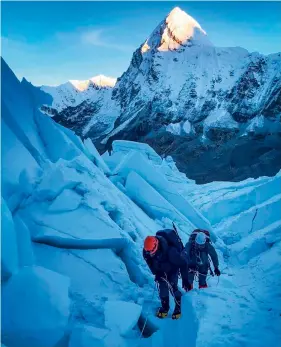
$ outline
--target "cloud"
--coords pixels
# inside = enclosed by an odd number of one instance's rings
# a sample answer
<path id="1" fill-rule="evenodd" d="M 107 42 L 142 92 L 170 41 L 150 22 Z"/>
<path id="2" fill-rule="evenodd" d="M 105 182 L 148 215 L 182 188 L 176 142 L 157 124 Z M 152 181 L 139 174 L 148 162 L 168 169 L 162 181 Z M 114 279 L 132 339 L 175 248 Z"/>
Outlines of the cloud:
<path id="1" fill-rule="evenodd" d="M 62 33 L 62 32 L 56 34 L 56 38 L 65 44 L 76 45 L 77 47 L 80 45 L 86 46 L 99 47 L 108 49 L 112 49 L 125 52 L 130 52 L 134 51 L 135 47 L 118 41 L 118 36 L 114 37 L 110 36 L 111 31 L 107 27 L 106 29 L 102 28 L 80 28 L 73 32 L 66 32 Z M 112 32 L 115 29 L 111 28 Z"/>
<path id="2" fill-rule="evenodd" d="M 85 44 L 89 44 L 97 46 L 104 46 L 103 37 L 104 30 L 102 29 L 93 29 L 93 30 L 82 32 L 80 38 L 82 43 Z"/>

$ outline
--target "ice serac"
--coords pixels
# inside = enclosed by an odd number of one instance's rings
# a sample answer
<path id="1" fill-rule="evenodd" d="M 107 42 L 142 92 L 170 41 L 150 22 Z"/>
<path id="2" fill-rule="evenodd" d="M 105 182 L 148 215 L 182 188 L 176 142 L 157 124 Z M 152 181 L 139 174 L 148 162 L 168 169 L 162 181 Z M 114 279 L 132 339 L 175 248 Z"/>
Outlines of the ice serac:
<path id="1" fill-rule="evenodd" d="M 210 224 L 201 213 L 188 202 L 177 189 L 175 185 L 167 179 L 160 168 L 152 164 L 152 160 L 156 161 L 152 155 L 151 160 L 147 160 L 144 155 L 141 154 L 137 151 L 131 150 L 115 169 L 112 173 L 119 176 L 126 180 L 130 172 L 135 172 L 154 188 L 157 192 L 173 206 L 196 227 L 210 230 L 212 229 Z M 125 140 L 122 147 L 122 141 L 118 141 L 118 146 L 114 146 L 113 157 L 122 148 L 126 147 L 127 144 Z M 132 179 L 131 181 L 130 190 L 132 193 Z M 135 189 L 139 188 L 137 183 Z M 216 237 L 214 234 L 214 238 L 216 241 Z"/>
<path id="2" fill-rule="evenodd" d="M 280 208 L 280 174 L 273 178 L 263 177 L 236 183 L 216 182 L 200 186 L 180 172 L 172 158 L 168 156 L 164 159 L 146 144 L 126 141 L 114 141 L 108 152 L 101 157 L 91 140 L 83 141 L 70 131 L 39 112 L 29 85 L 19 82 L 6 64 L 2 63 L 3 86 L 4 116 L 1 120 L 5 132 L 2 137 L 2 192 L 6 204 L 2 210 L 2 248 L 1 257 L 5 278 L 1 283 L 2 297 L 2 340 L 8 347 L 85 346 L 115 347 L 136 345 L 160 347 L 166 344 L 180 347 L 184 345 L 217 347 L 218 340 L 221 346 L 234 347 L 240 345 L 252 347 L 272 346 L 281 339 L 279 325 L 280 307 L 279 303 L 281 281 L 279 268 L 280 258 L 280 225 L 277 212 Z M 213 232 L 211 239 L 218 253 L 222 275 L 219 279 L 207 277 L 209 287 L 202 291 L 194 290 L 182 298 L 182 320 L 174 322 L 170 319 L 162 321 L 154 316 L 159 303 L 154 279 L 142 257 L 143 242 L 146 236 L 155 234 L 157 230 L 171 227 L 174 220 L 183 241 L 187 240 L 191 230 L 202 222 Z M 174 54 L 170 49 L 160 54 Z M 140 339 L 141 328 L 146 339 Z M 118 311 L 113 318 L 112 311 Z"/>
<path id="3" fill-rule="evenodd" d="M 2 190 L 5 200 L 5 205 L 2 209 L 2 250 L 1 255 L 3 279 L 1 285 L 6 304 L 2 306 L 2 338 L 8 346 L 56 346 L 64 343 L 71 329 L 67 323 L 76 325 L 83 320 L 82 316 L 95 327 L 104 327 L 103 313 L 105 300 L 142 301 L 141 286 L 149 285 L 150 281 L 140 253 L 143 237 L 158 230 L 158 222 L 150 218 L 106 177 L 110 171 L 90 141 L 85 145 L 74 133 L 58 124 L 37 110 L 37 101 L 33 104 L 32 92 L 29 85 L 19 82 L 4 61 L 2 61 L 2 81 L 6 88 L 3 92 L 2 129 L 6 127 L 2 139 Z M 113 346 L 115 341 L 124 342 L 118 331 L 107 336 L 105 345 Z M 19 302 L 23 296 L 27 297 L 25 302 Z M 68 320 L 71 309 L 71 322 Z"/>

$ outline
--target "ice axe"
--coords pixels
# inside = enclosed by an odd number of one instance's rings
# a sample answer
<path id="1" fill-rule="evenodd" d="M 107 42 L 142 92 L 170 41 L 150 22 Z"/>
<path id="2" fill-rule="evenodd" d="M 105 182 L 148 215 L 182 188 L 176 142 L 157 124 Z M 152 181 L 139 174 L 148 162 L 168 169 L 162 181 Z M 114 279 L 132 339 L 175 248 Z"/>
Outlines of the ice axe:
<path id="1" fill-rule="evenodd" d="M 178 231 L 173 221 L 172 224 L 172 225 L 175 232 L 182 247 L 183 250 L 184 248 L 184 246 L 182 241 L 178 233 Z"/>

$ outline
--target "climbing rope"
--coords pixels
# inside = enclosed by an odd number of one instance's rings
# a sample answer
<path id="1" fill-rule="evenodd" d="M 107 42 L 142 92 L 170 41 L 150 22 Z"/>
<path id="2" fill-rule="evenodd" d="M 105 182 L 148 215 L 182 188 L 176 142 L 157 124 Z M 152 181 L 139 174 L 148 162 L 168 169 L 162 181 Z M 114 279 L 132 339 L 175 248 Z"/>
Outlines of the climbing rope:
<path id="1" fill-rule="evenodd" d="M 156 290 L 156 288 L 158 285 L 157 281 L 154 286 L 153 294 L 151 300 L 150 305 L 148 307 L 145 321 L 139 337 L 139 341 L 138 341 L 139 343 L 143 335 L 143 333 L 145 329 L 148 319 L 149 308 L 150 308 L 153 301 Z M 139 344 L 140 343 L 136 344 L 139 345 Z"/>
<path id="2" fill-rule="evenodd" d="M 198 282 L 199 282 L 199 275 L 201 275 L 206 277 L 206 282 L 208 278 L 213 277 L 214 277 L 214 274 L 209 275 L 207 274 L 203 274 L 196 270 L 189 269 L 189 272 L 193 272 L 195 273 L 194 278 L 195 281 Z M 219 281 L 219 277 L 221 276 L 218 276 L 218 280 L 217 285 L 218 287 Z"/>
<path id="3" fill-rule="evenodd" d="M 180 304 L 176 299 L 176 297 L 175 297 L 173 288 L 169 281 L 168 282 L 167 278 L 161 277 L 161 279 L 165 281 L 167 283 L 169 290 L 171 293 L 174 299 L 176 304 L 179 306 L 180 306 Z"/>
<path id="4" fill-rule="evenodd" d="M 189 272 L 194 272 L 195 274 L 195 276 L 198 280 L 199 276 L 200 275 L 204 276 L 208 278 L 210 277 L 213 277 L 213 275 L 205 274 L 200 273 L 198 270 L 189 269 Z"/>

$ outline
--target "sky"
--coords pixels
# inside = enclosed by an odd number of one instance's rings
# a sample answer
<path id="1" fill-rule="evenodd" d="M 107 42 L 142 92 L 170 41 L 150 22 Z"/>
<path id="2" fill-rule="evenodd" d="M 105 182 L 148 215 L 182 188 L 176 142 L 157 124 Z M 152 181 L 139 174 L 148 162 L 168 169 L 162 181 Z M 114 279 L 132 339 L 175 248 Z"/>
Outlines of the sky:
<path id="1" fill-rule="evenodd" d="M 281 52 L 281 23 L 280 19 L 281 7 L 281 2 L 181 2 L 168 1 L 164 2 L 72 2 L 2 2 L 2 19 L 1 32 L 2 56 L 20 79 L 24 77 L 35 85 L 57 85 L 72 79 L 82 80 L 101 74 L 113 77 L 119 77 L 128 68 L 133 53 L 145 40 L 174 7 L 178 6 L 196 19 L 207 33 L 210 39 L 216 46 L 225 47 L 241 46 L 251 51 L 256 51 L 266 54 Z"/>

